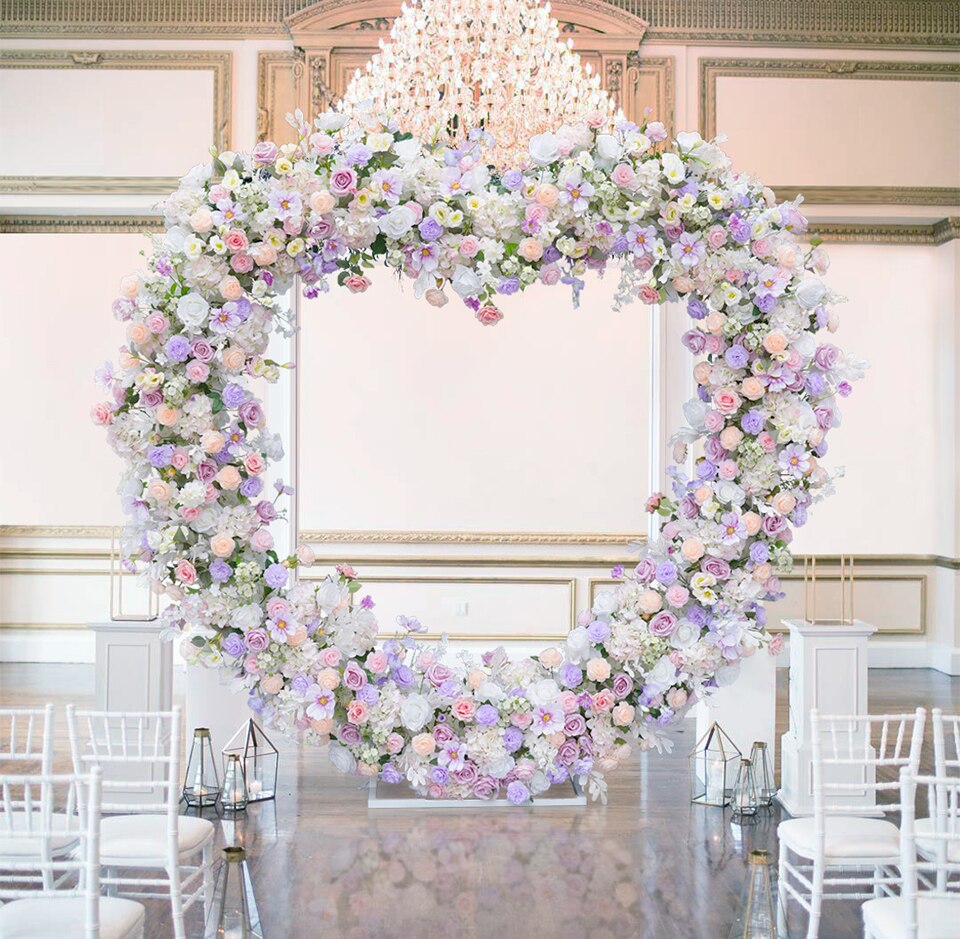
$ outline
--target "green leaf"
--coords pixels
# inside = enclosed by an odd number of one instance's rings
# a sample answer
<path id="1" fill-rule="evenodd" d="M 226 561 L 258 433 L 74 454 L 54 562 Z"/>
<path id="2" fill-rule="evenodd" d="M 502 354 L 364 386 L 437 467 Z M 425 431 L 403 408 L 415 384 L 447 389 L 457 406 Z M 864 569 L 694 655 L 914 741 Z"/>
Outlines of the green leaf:
<path id="1" fill-rule="evenodd" d="M 223 408 L 223 401 L 219 394 L 214 393 L 210 395 L 212 407 L 212 412 L 215 414 L 220 412 Z"/>

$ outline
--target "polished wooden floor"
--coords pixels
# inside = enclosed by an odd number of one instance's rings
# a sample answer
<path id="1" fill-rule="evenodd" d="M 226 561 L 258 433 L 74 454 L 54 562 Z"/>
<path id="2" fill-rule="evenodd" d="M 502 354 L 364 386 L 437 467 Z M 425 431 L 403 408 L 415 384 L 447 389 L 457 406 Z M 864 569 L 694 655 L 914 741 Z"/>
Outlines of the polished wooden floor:
<path id="1" fill-rule="evenodd" d="M 575 808 L 369 810 L 366 791 L 333 770 L 324 753 L 283 742 L 278 800 L 253 807 L 235 822 L 206 813 L 218 823 L 222 843 L 242 842 L 248 850 L 267 939 L 435 939 L 535 939 L 558 936 L 597 939 L 726 939 L 737 916 L 748 851 L 760 847 L 776 851 L 777 808 L 749 824 L 737 825 L 728 811 L 689 805 L 685 754 L 694 743 L 692 721 L 677 730 L 675 752 L 670 756 L 637 755 L 628 768 L 610 776 L 610 804 Z M 42 702 L 92 704 L 93 667 L 66 665 L 0 665 L 0 704 L 27 706 Z M 873 670 L 870 674 L 870 707 L 872 711 L 912 709 L 916 705 L 960 709 L 960 681 L 930 670 Z M 826 904 L 820 936 L 824 939 L 846 939 L 862 934 L 857 903 L 836 901 Z M 147 938 L 171 936 L 168 910 L 160 901 L 148 901 Z M 58 766 L 69 767 L 62 718 L 58 725 Z M 802 935 L 805 922 L 796 909 L 789 913 L 790 936 Z M 194 909 L 188 919 L 190 936 L 202 936 L 202 915 Z M 781 681 L 777 721 L 786 728 L 786 687 Z M 923 761 L 931 760 L 929 732 Z"/>

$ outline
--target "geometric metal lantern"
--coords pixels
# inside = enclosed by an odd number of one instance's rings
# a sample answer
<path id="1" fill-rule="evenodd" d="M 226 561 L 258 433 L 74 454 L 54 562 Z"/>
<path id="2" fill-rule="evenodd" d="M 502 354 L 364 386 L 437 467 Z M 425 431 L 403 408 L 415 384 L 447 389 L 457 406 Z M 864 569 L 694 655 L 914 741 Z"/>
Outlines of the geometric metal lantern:
<path id="1" fill-rule="evenodd" d="M 188 806 L 202 809 L 215 806 L 220 796 L 220 786 L 208 728 L 195 728 L 194 737 L 189 756 L 182 794 L 182 798 Z"/>
<path id="2" fill-rule="evenodd" d="M 742 754 L 727 734 L 714 721 L 690 753 L 691 803 L 722 807 L 727 805 L 732 797 L 734 785 Z"/>
<path id="3" fill-rule="evenodd" d="M 242 761 L 237 754 L 231 753 L 227 757 L 221 790 L 221 806 L 225 811 L 234 812 L 245 811 L 248 803 L 247 786 Z"/>
<path id="4" fill-rule="evenodd" d="M 232 754 L 239 758 L 246 784 L 248 802 L 255 802 L 273 799 L 276 795 L 279 755 L 277 749 L 259 726 L 252 718 L 247 723 L 239 728 L 222 752 L 225 759 L 229 759 Z"/>
<path id="5" fill-rule="evenodd" d="M 767 744 L 763 741 L 755 741 L 752 746 L 750 757 L 759 804 L 766 807 L 771 806 L 777 790 L 774 780 Z"/>
<path id="6" fill-rule="evenodd" d="M 223 848 L 221 865 L 217 877 L 213 898 L 205 924 L 204 939 L 263 939 L 263 931 L 252 884 L 252 880 L 244 848 L 233 846 Z"/>
<path id="7" fill-rule="evenodd" d="M 757 814 L 759 801 L 753 773 L 753 768 L 749 759 L 741 759 L 736 778 L 731 803 L 734 816 L 753 816 Z"/>
<path id="8" fill-rule="evenodd" d="M 771 854 L 765 850 L 755 850 L 750 853 L 748 865 L 747 878 L 743 893 L 740 913 L 730 933 L 730 939 L 777 939 L 778 928 L 771 873 Z"/>

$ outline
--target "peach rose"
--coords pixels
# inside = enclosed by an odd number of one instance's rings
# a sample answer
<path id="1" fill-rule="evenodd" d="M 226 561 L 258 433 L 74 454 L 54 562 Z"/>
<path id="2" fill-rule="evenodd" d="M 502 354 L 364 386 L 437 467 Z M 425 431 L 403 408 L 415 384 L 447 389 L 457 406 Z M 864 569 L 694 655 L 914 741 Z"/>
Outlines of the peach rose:
<path id="1" fill-rule="evenodd" d="M 126 299 L 131 299 L 135 298 L 139 290 L 140 284 L 138 275 L 127 275 L 121 279 L 119 290 L 120 296 Z"/>
<path id="2" fill-rule="evenodd" d="M 521 257 L 528 261 L 532 262 L 538 260 L 543 254 L 543 245 L 538 239 L 532 238 L 524 238 L 519 243 L 517 250 Z"/>
<path id="3" fill-rule="evenodd" d="M 233 552 L 235 548 L 235 541 L 231 536 L 223 532 L 219 532 L 210 538 L 210 547 L 213 554 L 218 557 L 223 558 L 229 557 Z"/>
<path id="4" fill-rule="evenodd" d="M 708 332 L 716 334 L 722 331 L 727 318 L 721 313 L 714 311 L 709 314 L 703 321 L 704 327 Z"/>
<path id="5" fill-rule="evenodd" d="M 315 563 L 316 557 L 315 550 L 309 545 L 305 544 L 301 544 L 297 547 L 296 554 L 299 563 L 303 566 L 310 566 Z"/>
<path id="6" fill-rule="evenodd" d="M 694 562 L 700 559 L 705 553 L 705 547 L 702 541 L 698 538 L 692 537 L 683 541 L 681 548 L 681 556 L 689 562 Z"/>
<path id="7" fill-rule="evenodd" d="M 155 415 L 157 422 L 164 426 L 171 426 L 175 425 L 179 417 L 179 413 L 177 409 L 168 405 L 161 405 L 156 411 Z"/>
<path id="8" fill-rule="evenodd" d="M 433 753 L 436 747 L 436 742 L 433 736 L 427 733 L 416 734 L 411 741 L 414 751 L 418 756 L 425 757 Z"/>
<path id="9" fill-rule="evenodd" d="M 534 197 L 538 203 L 546 207 L 551 207 L 557 204 L 559 193 L 556 187 L 548 183 L 544 183 L 537 186 L 534 192 Z"/>
<path id="10" fill-rule="evenodd" d="M 748 511 L 742 516 L 748 535 L 753 536 L 759 531 L 762 523 L 762 518 L 757 512 Z"/>
<path id="11" fill-rule="evenodd" d="M 201 446 L 205 453 L 212 454 L 220 452 L 225 446 L 225 439 L 219 431 L 211 430 L 204 433 L 201 439 Z"/>
<path id="12" fill-rule="evenodd" d="M 284 680 L 282 675 L 274 674 L 261 679 L 259 683 L 261 691 L 266 694 L 276 694 L 284 687 Z"/>
<path id="13" fill-rule="evenodd" d="M 147 487 L 147 492 L 148 496 L 156 501 L 167 501 L 170 497 L 171 492 L 168 483 L 160 479 L 152 479 Z"/>
<path id="14" fill-rule="evenodd" d="M 368 715 L 368 707 L 365 702 L 358 700 L 354 700 L 347 706 L 347 716 L 349 721 L 355 724 L 359 724 L 365 721 Z"/>
<path id="15" fill-rule="evenodd" d="M 486 673 L 480 669 L 471 669 L 467 678 L 467 686 L 472 690 L 478 689 L 486 680 Z"/>
<path id="16" fill-rule="evenodd" d="M 331 211 L 335 205 L 335 199 L 328 191 L 322 190 L 312 194 L 309 199 L 309 203 L 312 209 L 319 214 L 325 214 Z"/>
<path id="17" fill-rule="evenodd" d="M 192 229 L 198 233 L 205 233 L 210 231 L 213 226 L 213 222 L 212 213 L 205 207 L 199 207 L 190 217 L 189 222 Z"/>
<path id="18" fill-rule="evenodd" d="M 675 711 L 678 711 L 686 705 L 688 697 L 687 690 L 680 688 L 674 688 L 666 693 L 666 700 L 669 707 Z"/>
<path id="19" fill-rule="evenodd" d="M 772 573 L 772 567 L 767 563 L 757 565 L 752 574 L 754 580 L 759 583 L 763 583 L 769 579 Z"/>
<path id="20" fill-rule="evenodd" d="M 772 503 L 777 512 L 783 515 L 787 515 L 792 512 L 796 505 L 796 499 L 791 493 L 780 491 L 773 498 Z"/>
<path id="21" fill-rule="evenodd" d="M 602 658 L 594 658 L 587 661 L 586 671 L 587 677 L 592 681 L 601 682 L 606 680 L 610 677 L 611 669 L 609 662 Z"/>
<path id="22" fill-rule="evenodd" d="M 244 367 L 246 360 L 246 352 L 238 346 L 230 346 L 223 350 L 221 354 L 221 360 L 225 369 L 232 371 L 238 371 Z"/>
<path id="23" fill-rule="evenodd" d="M 317 684 L 322 688 L 326 690 L 335 690 L 340 684 L 340 677 L 338 672 L 332 668 L 324 668 L 317 674 Z"/>
<path id="24" fill-rule="evenodd" d="M 261 242 L 252 245 L 249 249 L 249 254 L 257 265 L 262 267 L 272 265 L 277 259 L 277 252 L 273 245 L 267 242 Z"/>
<path id="25" fill-rule="evenodd" d="M 332 731 L 333 727 L 333 723 L 332 719 L 311 719 L 310 725 L 313 730 L 319 734 L 326 735 Z"/>
<path id="26" fill-rule="evenodd" d="M 563 655 L 556 647 L 550 647 L 541 651 L 538 657 L 541 664 L 545 667 L 551 669 L 557 668 L 563 662 Z"/>
<path id="27" fill-rule="evenodd" d="M 621 726 L 627 726 L 632 723 L 635 715 L 635 710 L 633 706 L 626 702 L 622 702 L 613 709 L 612 716 L 613 722 Z"/>
<path id="28" fill-rule="evenodd" d="M 605 688 L 596 693 L 593 697 L 593 701 L 592 705 L 594 710 L 598 712 L 605 712 L 609 711 L 614 707 L 615 699 L 612 690 Z"/>
<path id="29" fill-rule="evenodd" d="M 737 426 L 729 426 L 724 428 L 720 435 L 720 443 L 725 449 L 730 451 L 735 450 L 744 437 L 743 433 Z"/>
<path id="30" fill-rule="evenodd" d="M 765 387 L 760 379 L 754 376 L 747 376 L 741 384 L 741 392 L 746 399 L 753 401 L 758 400 L 764 396 L 765 392 Z"/>
<path id="31" fill-rule="evenodd" d="M 139 359 L 135 356 L 125 349 L 120 349 L 118 360 L 120 367 L 124 370 L 128 370 L 139 367 Z"/>
<path id="32" fill-rule="evenodd" d="M 786 337 L 780 331 L 771 331 L 763 340 L 763 346 L 770 354 L 777 354 L 782 352 L 786 349 L 787 343 Z"/>
<path id="33" fill-rule="evenodd" d="M 219 290 L 222 297 L 228 301 L 234 301 L 240 299 L 243 294 L 243 289 L 236 277 L 229 275 L 221 280 L 219 284 Z"/>
<path id="34" fill-rule="evenodd" d="M 132 322 L 128 324 L 126 331 L 127 338 L 133 343 L 137 345 L 141 345 L 147 342 L 151 339 L 151 333 L 144 324 L 136 322 Z"/>
<path id="35" fill-rule="evenodd" d="M 224 465 L 217 474 L 216 479 L 221 487 L 228 490 L 236 490 L 240 485 L 242 480 L 239 472 L 235 466 L 229 465 Z"/>
<path id="36" fill-rule="evenodd" d="M 693 375 L 697 384 L 704 385 L 709 383 L 712 375 L 712 366 L 706 362 L 700 362 L 693 368 Z"/>
<path id="37" fill-rule="evenodd" d="M 370 763 L 358 762 L 357 767 L 357 771 L 360 776 L 371 777 L 378 775 L 379 771 L 379 765 Z"/>
<path id="38" fill-rule="evenodd" d="M 662 595 L 657 591 L 648 589 L 641 594 L 639 600 L 639 606 L 644 613 L 651 614 L 658 612 L 662 606 Z"/>
<path id="39" fill-rule="evenodd" d="M 295 629 L 293 633 L 287 635 L 287 644 L 293 647 L 297 647 L 303 644 L 308 635 L 307 627 L 300 625 Z"/>

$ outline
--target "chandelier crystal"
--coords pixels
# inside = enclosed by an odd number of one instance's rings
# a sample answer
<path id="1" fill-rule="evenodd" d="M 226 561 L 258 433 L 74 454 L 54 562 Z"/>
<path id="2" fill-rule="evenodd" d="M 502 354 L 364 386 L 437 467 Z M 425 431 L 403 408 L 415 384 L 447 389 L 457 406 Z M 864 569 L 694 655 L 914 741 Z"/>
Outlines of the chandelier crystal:
<path id="1" fill-rule="evenodd" d="M 612 117 L 617 109 L 588 63 L 584 68 L 571 40 L 561 41 L 558 21 L 551 16 L 549 4 L 534 0 L 417 0 L 404 4 L 392 27 L 389 41 L 383 41 L 364 71 L 358 69 L 338 107 L 358 120 L 368 113 L 387 114 L 395 124 L 423 140 L 460 144 L 471 130 L 485 130 L 494 138 L 486 157 L 501 169 L 521 159 L 530 138 L 593 113 L 605 120 Z"/>

